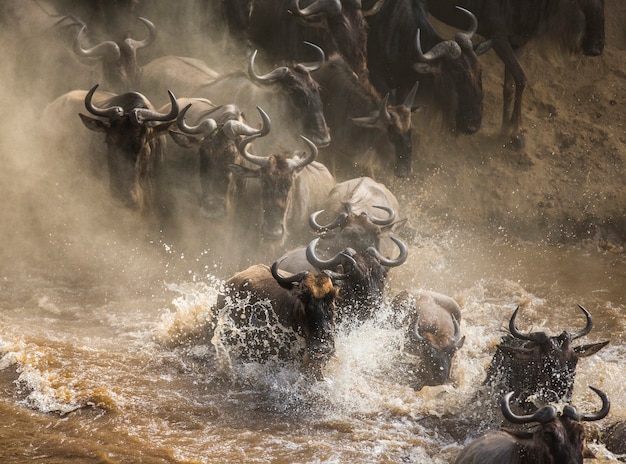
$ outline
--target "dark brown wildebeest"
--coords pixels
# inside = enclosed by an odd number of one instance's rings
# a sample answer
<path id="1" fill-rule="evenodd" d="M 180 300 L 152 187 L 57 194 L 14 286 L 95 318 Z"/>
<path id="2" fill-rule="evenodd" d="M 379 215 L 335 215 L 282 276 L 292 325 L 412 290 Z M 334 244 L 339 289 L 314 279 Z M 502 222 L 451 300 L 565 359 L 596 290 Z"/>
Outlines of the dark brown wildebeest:
<path id="1" fill-rule="evenodd" d="M 621 420 L 610 425 L 602 434 L 602 442 L 608 450 L 615 454 L 623 456 L 622 458 L 626 457 L 626 420 Z"/>
<path id="2" fill-rule="evenodd" d="M 346 278 L 346 274 L 324 271 L 317 274 L 305 271 L 294 274 L 283 274 L 278 270 L 279 262 L 275 262 L 272 266 L 254 265 L 236 274 L 226 281 L 224 291 L 218 297 L 215 314 L 217 318 L 213 327 L 216 333 L 210 336 L 218 348 L 222 348 L 229 363 L 232 353 L 241 360 L 264 361 L 270 359 L 299 360 L 317 375 L 321 369 L 335 351 L 335 302 L 338 292 L 335 282 Z M 350 258 L 345 256 L 341 258 L 347 267 L 351 267 Z"/>
<path id="3" fill-rule="evenodd" d="M 464 10 L 470 19 L 471 25 L 467 33 L 457 33 L 454 40 L 444 40 L 429 21 L 424 0 L 397 0 L 386 2 L 378 13 L 367 18 L 369 27 L 367 48 L 369 76 L 372 83 L 382 96 L 395 91 L 395 103 L 404 102 L 417 80 L 420 84 L 417 98 L 420 103 L 424 102 L 441 113 L 446 126 L 461 133 L 472 134 L 479 130 L 482 122 L 483 96 L 481 70 L 477 55 L 487 50 L 489 43 L 484 43 L 474 49 L 471 39 L 477 28 L 476 19 L 469 11 Z"/>
<path id="4" fill-rule="evenodd" d="M 318 44 L 328 53 L 336 52 L 342 55 L 353 71 L 361 77 L 367 73 L 367 52 L 366 47 L 367 25 L 364 18 L 378 10 L 379 5 L 373 5 L 369 11 L 363 11 L 360 0 L 251 0 L 247 26 L 247 35 L 252 44 L 262 50 L 265 58 L 272 62 L 295 59 L 302 56 L 301 43 L 306 41 Z M 379 0 L 379 4 L 385 0 Z"/>
<path id="5" fill-rule="evenodd" d="M 320 207 L 335 183 L 334 178 L 323 164 L 315 161 L 318 151 L 316 145 L 304 136 L 300 136 L 309 148 L 309 155 L 298 154 L 291 156 L 286 153 L 274 153 L 267 157 L 251 154 L 246 147 L 254 140 L 266 135 L 270 130 L 270 119 L 265 115 L 263 129 L 257 133 L 244 138 L 238 145 L 240 156 L 255 167 L 251 168 L 240 164 L 231 164 L 230 169 L 238 177 L 232 197 L 234 216 L 243 223 L 243 228 L 257 232 L 267 242 L 284 243 L 288 236 L 293 240 L 298 240 L 300 235 L 308 236 L 308 218 L 311 213 Z"/>
<path id="6" fill-rule="evenodd" d="M 455 27 L 461 27 L 465 22 L 455 7 L 460 6 L 473 12 L 478 20 L 478 34 L 491 40 L 493 48 L 505 66 L 503 96 L 502 131 L 507 136 L 512 136 L 514 141 L 521 147 L 524 142 L 520 132 L 522 128 L 522 99 L 527 79 L 518 57 L 525 45 L 535 37 L 550 35 L 558 35 L 558 40 L 565 43 L 570 50 L 582 49 L 584 55 L 595 56 L 602 54 L 605 42 L 604 17 L 604 0 L 542 0 L 530 2 L 522 2 L 515 0 L 428 0 L 428 12 L 440 20 Z"/>
<path id="7" fill-rule="evenodd" d="M 484 384 L 491 387 L 494 395 L 500 396 L 508 391 L 514 391 L 513 399 L 515 406 L 526 412 L 535 408 L 533 401 L 537 401 L 541 404 L 546 404 L 551 401 L 560 400 L 568 402 L 571 400 L 577 363 L 580 358 L 595 354 L 609 343 L 608 341 L 572 347 L 573 341 L 590 333 L 593 326 L 592 318 L 588 311 L 579 305 L 586 318 L 586 326 L 578 332 L 563 332 L 557 336 L 550 336 L 544 332 L 521 333 L 517 328 L 515 323 L 519 310 L 518 306 L 509 320 L 510 335 L 503 337 L 497 348 L 488 370 Z"/>
<path id="8" fill-rule="evenodd" d="M 280 66 L 262 75 L 256 69 L 256 50 L 252 55 L 248 64 L 248 73 L 239 72 L 223 75 L 216 79 L 197 83 L 197 87 L 188 89 L 188 96 L 207 98 L 217 105 L 236 104 L 245 115 L 253 114 L 258 106 L 264 108 L 271 116 L 278 130 L 274 130 L 261 144 L 272 150 L 293 144 L 299 139 L 293 134 L 302 134 L 320 148 L 330 143 L 331 137 L 325 118 L 318 84 L 313 80 L 310 73 L 322 66 L 325 60 L 325 54 L 319 47 L 309 44 L 316 52 L 318 60 L 309 64 L 297 63 L 287 66 Z"/>
<path id="9" fill-rule="evenodd" d="M 397 176 L 406 178 L 412 171 L 412 162 L 413 152 L 411 115 L 417 108 L 413 103 L 417 89 L 416 83 L 403 102 L 397 105 L 389 104 L 389 95 L 382 98 L 365 77 L 358 78 L 339 55 L 332 55 L 321 68 L 313 73 L 313 77 L 321 85 L 321 97 L 324 104 L 324 113 L 333 138 L 331 144 L 321 152 L 323 161 L 343 174 L 354 175 L 357 170 L 364 171 L 369 174 L 377 168 L 385 171 L 392 167 Z"/>
<path id="10" fill-rule="evenodd" d="M 458 349 L 463 346 L 465 339 L 461 334 L 460 324 L 461 318 L 461 309 L 456 301 L 450 297 L 436 292 L 420 290 L 403 291 L 394 297 L 391 303 L 393 314 L 394 325 L 398 328 L 406 328 L 407 334 L 403 350 L 410 355 L 418 357 L 420 362 L 417 370 L 416 387 L 440 385 L 450 382 L 450 377 L 453 358 Z"/>
<path id="11" fill-rule="evenodd" d="M 99 85 L 96 85 L 84 95 L 84 106 L 94 117 L 79 114 L 84 125 L 91 130 L 104 133 L 107 147 L 107 160 L 110 190 L 113 197 L 127 207 L 138 210 L 143 213 L 152 213 L 167 214 L 167 211 L 160 211 L 165 203 L 158 186 L 161 164 L 164 156 L 165 132 L 172 121 L 176 119 L 178 112 L 178 106 L 174 95 L 170 93 L 171 105 L 167 113 L 159 113 L 141 93 L 133 92 L 114 96 L 95 105 L 92 99 Z M 83 92 L 72 92 L 67 98 L 74 99 L 81 96 Z"/>
<path id="12" fill-rule="evenodd" d="M 501 411 L 505 419 L 511 423 L 518 424 L 538 423 L 536 431 L 519 431 L 504 429 L 488 432 L 473 441 L 462 450 L 455 460 L 455 464 L 582 464 L 585 432 L 581 422 L 601 420 L 608 415 L 610 404 L 607 395 L 598 389 L 590 387 L 602 400 L 601 410 L 591 414 L 583 414 L 570 405 L 564 406 L 562 412 L 558 412 L 556 407 L 549 405 L 536 410 L 532 414 L 520 416 L 512 412 L 509 403 L 513 392 L 509 392 L 501 399 Z"/>
<path id="13" fill-rule="evenodd" d="M 169 129 L 169 133 L 176 143 L 182 147 L 196 149 L 199 161 L 199 174 L 201 190 L 200 203 L 200 211 L 203 216 L 210 219 L 221 219 L 227 216 L 229 207 L 228 202 L 228 194 L 232 179 L 232 175 L 229 165 L 242 162 L 237 146 L 240 136 L 247 136 L 263 133 L 265 129 L 256 129 L 249 126 L 243 119 L 242 113 L 236 105 L 225 105 L 217 106 L 205 99 L 178 99 L 179 105 L 183 108 L 179 113 L 176 126 Z M 264 127 L 270 125 L 265 112 L 259 108 Z M 185 117 L 193 118 L 196 123 L 190 124 Z"/>

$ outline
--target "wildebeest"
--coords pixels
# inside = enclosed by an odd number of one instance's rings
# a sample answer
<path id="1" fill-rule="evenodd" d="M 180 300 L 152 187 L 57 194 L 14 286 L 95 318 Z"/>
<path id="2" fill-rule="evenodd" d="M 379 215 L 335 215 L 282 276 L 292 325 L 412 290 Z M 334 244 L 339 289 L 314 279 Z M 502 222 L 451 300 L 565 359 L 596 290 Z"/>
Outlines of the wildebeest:
<path id="1" fill-rule="evenodd" d="M 487 50 L 487 44 L 479 46 L 474 50 L 471 39 L 476 30 L 476 18 L 468 11 L 464 10 L 472 21 L 468 33 L 457 33 L 454 40 L 444 40 L 429 21 L 424 0 L 397 0 L 386 2 L 378 13 L 368 17 L 368 66 L 371 82 L 382 95 L 395 91 L 395 103 L 403 102 L 417 81 L 421 82 L 417 100 L 430 102 L 443 116 L 444 123 L 452 130 L 471 135 L 480 129 L 482 121 L 483 97 L 481 67 L 476 54 Z"/>
<path id="2" fill-rule="evenodd" d="M 110 190 L 113 197 L 127 207 L 146 213 L 154 212 L 156 207 L 158 213 L 168 213 L 159 209 L 165 204 L 158 185 L 161 164 L 163 160 L 165 139 L 164 133 L 172 121 L 176 119 L 178 108 L 174 95 L 169 93 L 171 104 L 168 113 L 159 113 L 141 93 L 132 92 L 114 96 L 95 105 L 92 99 L 99 85 L 96 85 L 84 95 L 80 91 L 69 94 L 66 98 L 73 99 L 83 97 L 85 107 L 93 117 L 79 114 L 84 125 L 91 130 L 104 133 L 107 147 L 107 160 Z"/>
<path id="3" fill-rule="evenodd" d="M 358 78 L 339 55 L 332 55 L 321 68 L 313 73 L 314 79 L 320 84 L 325 116 L 333 138 L 331 144 L 321 152 L 325 163 L 336 168 L 341 173 L 354 175 L 356 168 L 363 171 L 373 171 L 377 165 L 386 170 L 392 166 L 396 175 L 403 178 L 411 173 L 413 152 L 411 114 L 418 108 L 413 104 L 417 87 L 416 82 L 405 100 L 398 105 L 389 105 L 389 95 L 382 98 L 365 77 Z"/>
<path id="4" fill-rule="evenodd" d="M 361 1 L 354 0 L 251 0 L 247 28 L 248 37 L 252 44 L 262 50 L 265 58 L 270 62 L 285 60 L 293 60 L 307 52 L 300 47 L 303 41 L 313 42 L 319 45 L 328 53 L 336 52 L 341 54 L 354 72 L 360 76 L 366 74 L 367 60 L 366 39 L 367 27 L 364 17 L 378 9 L 374 6 L 371 11 L 363 11 Z"/>
<path id="5" fill-rule="evenodd" d="M 115 41 L 111 40 L 100 41 L 94 44 L 88 45 L 87 32 L 87 26 L 82 24 L 74 40 L 73 49 L 77 56 L 83 58 L 96 59 L 102 64 L 102 78 L 105 89 L 118 93 L 123 93 L 139 89 L 142 75 L 142 71 L 137 59 L 137 50 L 144 48 L 153 43 L 156 37 L 156 29 L 153 23 L 144 17 L 137 18 L 145 25 L 148 31 L 148 36 L 142 40 L 137 40 L 127 36 L 122 40 Z"/>
<path id="6" fill-rule="evenodd" d="M 244 115 L 249 115 L 255 112 L 258 105 L 270 114 L 276 128 L 262 144 L 269 145 L 269 149 L 277 149 L 295 143 L 298 139 L 295 134 L 302 134 L 320 148 L 330 143 L 331 137 L 325 118 L 318 85 L 309 73 L 321 67 L 325 60 L 325 55 L 322 49 L 313 44 L 309 44 L 317 53 L 317 62 L 307 64 L 297 63 L 286 66 L 280 66 L 264 74 L 258 72 L 256 68 L 256 51 L 252 54 L 248 63 L 248 73 L 237 72 L 223 75 L 216 79 L 209 81 L 198 82 L 196 87 L 188 90 L 187 96 L 206 98 L 216 104 L 235 104 L 241 109 Z"/>
<path id="7" fill-rule="evenodd" d="M 521 333 L 517 328 L 515 323 L 519 310 L 519 305 L 509 320 L 509 335 L 503 337 L 489 366 L 484 384 L 493 387 L 495 395 L 501 395 L 509 391 L 514 391 L 513 399 L 515 406 L 526 412 L 535 408 L 534 401 L 544 405 L 551 401 L 562 400 L 567 402 L 571 400 L 577 363 L 580 358 L 595 354 L 609 343 L 608 341 L 572 347 L 573 341 L 590 333 L 593 326 L 592 318 L 588 311 L 579 305 L 586 318 L 586 326 L 578 332 L 563 331 L 559 336 L 550 336 L 545 332 L 540 331 L 527 333 Z"/>
<path id="8" fill-rule="evenodd" d="M 450 377 L 453 358 L 457 350 L 463 346 L 466 337 L 461 335 L 460 323 L 461 319 L 461 309 L 456 301 L 450 297 L 437 292 L 422 290 L 404 290 L 394 297 L 391 303 L 393 314 L 394 325 L 399 328 L 406 329 L 407 333 L 403 351 L 410 355 L 418 357 L 420 362 L 416 382 L 418 387 L 438 385 L 450 382 Z"/>
<path id="9" fill-rule="evenodd" d="M 399 206 L 396 197 L 382 184 L 374 181 L 369 177 L 351 179 L 337 184 L 329 193 L 323 205 L 324 209 L 314 212 L 309 219 L 310 227 L 321 236 L 311 242 L 308 247 L 300 247 L 289 251 L 281 265 L 285 269 L 293 272 L 297 269 L 323 270 L 324 269 L 337 270 L 335 258 L 338 254 L 344 253 L 352 257 L 356 264 L 346 280 L 340 286 L 340 299 L 338 303 L 338 319 L 353 322 L 371 319 L 383 299 L 388 271 L 403 264 L 408 256 L 408 247 L 400 239 L 390 236 L 396 224 Z"/>
<path id="10" fill-rule="evenodd" d="M 260 156 L 249 152 L 247 146 L 254 140 L 264 136 L 270 131 L 270 117 L 264 116 L 264 129 L 258 133 L 245 137 L 238 145 L 240 156 L 255 167 L 251 168 L 240 164 L 231 164 L 230 168 L 237 178 L 232 198 L 235 219 L 242 221 L 241 227 L 255 231 L 266 243 L 271 242 L 284 243 L 289 234 L 295 240 L 301 232 L 306 234 L 309 215 L 320 207 L 335 183 L 334 178 L 323 164 L 315 161 L 318 151 L 316 145 L 306 137 L 300 136 L 309 149 L 308 155 L 298 154 L 292 157 L 287 153 L 275 153 L 268 156 Z"/>
<path id="11" fill-rule="evenodd" d="M 346 278 L 345 274 L 324 271 L 317 274 L 305 270 L 294 274 L 283 274 L 278 270 L 279 262 L 275 262 L 272 266 L 254 265 L 236 274 L 226 281 L 224 291 L 218 297 L 215 316 L 219 318 L 216 322 L 213 342 L 217 347 L 226 349 L 225 345 L 238 350 L 235 355 L 242 360 L 265 361 L 271 358 L 287 360 L 300 360 L 317 374 L 334 352 L 335 312 L 335 301 L 338 291 L 334 282 Z M 343 257 L 348 268 L 350 257 Z M 231 352 L 225 353 L 229 362 Z"/>
<path id="12" fill-rule="evenodd" d="M 505 135 L 512 136 L 518 145 L 523 146 L 523 140 L 520 134 L 522 127 L 522 99 L 527 79 L 518 57 L 524 46 L 531 40 L 539 36 L 555 35 L 571 49 L 581 48 L 585 55 L 596 56 L 602 54 L 605 41 L 604 20 L 604 0 L 542 0 L 530 2 L 523 2 L 512 0 L 432 0 L 428 2 L 428 11 L 438 19 L 453 26 L 462 27 L 463 19 L 455 7 L 459 5 L 473 12 L 478 20 L 478 33 L 490 39 L 494 50 L 505 65 L 503 96 L 502 130 Z"/>
<path id="13" fill-rule="evenodd" d="M 199 162 L 198 169 L 201 190 L 200 203 L 200 211 L 203 216 L 210 219 L 222 219 L 228 215 L 228 194 L 232 179 L 232 175 L 229 165 L 242 161 L 237 146 L 240 136 L 248 136 L 258 133 L 262 133 L 264 129 L 259 130 L 251 127 L 244 121 L 242 113 L 236 105 L 223 105 L 217 106 L 205 99 L 178 99 L 179 106 L 183 106 L 178 115 L 176 126 L 170 128 L 169 133 L 176 143 L 185 148 L 192 148 L 196 150 Z M 261 118 L 267 117 L 266 113 L 260 110 Z M 269 121 L 264 119 L 264 126 L 269 125 Z M 194 124 L 188 121 L 195 120 Z"/>
<path id="14" fill-rule="evenodd" d="M 550 463 L 575 464 L 582 464 L 585 432 L 581 422 L 602 420 L 609 413 L 610 403 L 606 394 L 594 387 L 589 387 L 602 399 L 602 406 L 599 411 L 589 414 L 581 413 L 568 404 L 560 412 L 552 405 L 545 406 L 529 415 L 517 415 L 511 411 L 509 402 L 514 392 L 509 392 L 501 399 L 501 410 L 504 417 L 510 422 L 516 424 L 539 423 L 535 431 L 517 431 L 506 429 L 488 432 L 472 442 L 463 449 L 455 460 L 455 464 L 546 464 Z"/>

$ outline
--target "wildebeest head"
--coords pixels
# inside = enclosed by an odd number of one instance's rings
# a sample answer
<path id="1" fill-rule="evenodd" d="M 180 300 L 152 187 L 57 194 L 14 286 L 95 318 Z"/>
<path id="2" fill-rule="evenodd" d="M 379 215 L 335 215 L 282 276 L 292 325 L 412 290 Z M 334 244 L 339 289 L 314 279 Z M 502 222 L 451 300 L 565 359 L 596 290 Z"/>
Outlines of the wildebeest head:
<path id="1" fill-rule="evenodd" d="M 537 401 L 542 404 L 556 400 L 571 400 L 577 363 L 579 358 L 594 354 L 607 345 L 608 341 L 572 347 L 572 341 L 588 334 L 594 325 L 588 311 L 579 305 L 587 320 L 585 328 L 578 332 L 563 332 L 557 336 L 550 336 L 544 332 L 532 332 L 525 335 L 517 330 L 515 322 L 519 307 L 514 312 L 509 323 L 510 336 L 504 336 L 498 347 L 487 373 L 485 384 L 490 384 L 497 387 L 500 393 L 511 390 L 515 391 L 515 401 L 524 411 L 533 408 L 532 401 Z"/>
<path id="2" fill-rule="evenodd" d="M 169 122 L 175 119 L 178 113 L 178 106 L 174 96 L 170 91 L 171 108 L 167 114 L 157 112 L 143 94 L 133 92 L 115 96 L 101 106 L 96 108 L 91 99 L 99 85 L 95 85 L 85 96 L 85 107 L 92 114 L 106 120 L 94 118 L 81 114 L 79 116 L 86 127 L 91 130 L 105 133 L 105 141 L 107 145 L 107 158 L 110 189 L 112 196 L 126 206 L 144 212 L 150 211 L 153 207 L 155 191 L 154 181 L 163 155 L 164 139 L 161 134 L 169 127 Z M 161 121 L 164 125 L 157 125 Z"/>
<path id="3" fill-rule="evenodd" d="M 245 177 L 255 177 L 260 180 L 261 188 L 261 207 L 263 214 L 261 233 L 264 240 L 282 240 L 285 235 L 285 216 L 291 200 L 293 182 L 300 170 L 315 160 L 318 153 L 316 145 L 304 136 L 300 136 L 308 146 L 311 153 L 304 156 L 297 155 L 291 158 L 286 154 L 273 154 L 267 157 L 254 155 L 248 152 L 246 147 L 253 140 L 268 133 L 270 129 L 269 118 L 265 114 L 264 119 L 264 129 L 260 132 L 244 138 L 238 145 L 239 152 L 244 159 L 260 168 L 256 169 L 249 168 L 236 164 L 231 164 L 230 168 L 235 175 Z"/>
<path id="4" fill-rule="evenodd" d="M 457 33 L 454 40 L 442 41 L 437 43 L 426 53 L 422 52 L 421 31 L 417 31 L 416 41 L 417 61 L 413 67 L 417 72 L 431 76 L 436 90 L 435 94 L 440 101 L 440 107 L 447 108 L 448 113 L 444 117 L 449 126 L 465 134 L 473 134 L 480 129 L 482 122 L 483 101 L 482 78 L 482 69 L 476 54 L 483 53 L 489 49 L 490 43 L 485 42 L 475 49 L 472 44 L 471 39 L 478 27 L 477 19 L 471 12 L 457 6 L 471 18 L 471 26 L 469 31 L 465 33 Z"/>
<path id="5" fill-rule="evenodd" d="M 234 163 L 240 158 L 237 146 L 240 136 L 249 136 L 263 133 L 265 128 L 258 130 L 251 127 L 242 120 L 242 113 L 236 105 L 221 105 L 203 113 L 199 119 L 194 125 L 190 125 L 184 118 L 193 103 L 190 103 L 180 111 L 177 120 L 177 125 L 180 132 L 170 129 L 169 133 L 178 144 L 186 148 L 193 148 L 197 150 L 200 162 L 199 169 L 201 187 L 202 191 L 200 201 L 201 212 L 204 217 L 211 219 L 221 219 L 227 215 L 227 197 L 232 175 L 229 165 Z M 268 115 L 260 110 L 264 128 L 270 122 L 263 119 Z"/>
<path id="6" fill-rule="evenodd" d="M 448 383 L 451 379 L 451 371 L 454 354 L 464 345 L 465 337 L 461 335 L 461 330 L 457 317 L 460 317 L 460 309 L 453 299 L 444 295 L 426 291 L 412 292 L 402 291 L 392 300 L 392 306 L 397 313 L 402 315 L 407 334 L 407 338 L 404 345 L 404 351 L 411 355 L 419 357 L 421 361 L 418 370 L 418 380 L 421 385 L 433 386 Z"/>
<path id="7" fill-rule="evenodd" d="M 249 75 L 252 80 L 262 85 L 275 84 L 281 88 L 283 93 L 293 108 L 296 114 L 301 114 L 302 122 L 302 134 L 319 147 L 327 146 L 330 142 L 330 133 L 324 115 L 319 86 L 315 80 L 309 74 L 323 65 L 325 58 L 323 50 L 315 45 L 308 43 L 317 50 L 320 56 L 318 62 L 311 64 L 298 63 L 292 66 L 285 66 L 279 67 L 268 73 L 263 75 L 258 74 L 255 70 L 255 59 L 258 51 L 254 52 L 250 60 L 248 70 Z"/>
<path id="8" fill-rule="evenodd" d="M 412 129 L 411 114 L 418 108 L 414 105 L 414 101 L 418 86 L 417 82 L 407 96 L 402 104 L 398 105 L 388 105 L 389 93 L 382 99 L 379 110 L 367 117 L 356 118 L 352 118 L 352 121 L 359 126 L 366 127 L 378 128 L 386 131 L 387 137 L 394 147 L 396 156 L 395 173 L 398 177 L 407 177 L 412 171 Z"/>
<path id="9" fill-rule="evenodd" d="M 141 76 L 141 69 L 137 60 L 137 50 L 148 46 L 153 43 L 156 37 L 156 29 L 153 23 L 145 18 L 141 17 L 139 19 L 147 28 L 149 33 L 147 38 L 143 40 L 137 40 L 127 37 L 122 42 L 104 41 L 89 47 L 85 46 L 87 25 L 82 25 L 74 41 L 73 48 L 75 53 L 81 57 L 102 59 L 103 78 L 107 85 L 112 90 L 119 93 L 128 91 L 139 87 Z"/>
<path id="10" fill-rule="evenodd" d="M 408 248 L 403 242 L 395 237 L 390 238 L 397 246 L 400 252 L 396 258 L 387 258 L 382 256 L 376 247 L 370 246 L 366 250 L 359 252 L 352 248 L 348 247 L 331 259 L 325 260 L 319 257 L 315 249 L 321 238 L 317 237 L 307 246 L 306 255 L 308 262 L 317 269 L 337 271 L 340 264 L 346 273 L 346 277 L 340 286 L 341 294 L 341 309 L 340 320 L 363 321 L 371 318 L 375 310 L 381 302 L 384 294 L 386 279 L 390 268 L 402 265 L 408 257 Z M 347 269 L 345 264 L 337 259 L 341 256 L 351 257 L 354 263 L 351 268 Z"/>
<path id="11" fill-rule="evenodd" d="M 335 351 L 335 341 L 334 337 L 335 323 L 335 300 L 339 291 L 334 284 L 335 280 L 345 279 L 345 274 L 328 271 L 324 271 L 316 275 L 305 271 L 287 277 L 280 274 L 278 268 L 280 261 L 276 261 L 271 268 L 272 275 L 279 285 L 289 290 L 296 291 L 298 299 L 302 304 L 296 308 L 296 324 L 300 329 L 306 341 L 305 364 L 315 368 L 321 367 Z"/>
<path id="12" fill-rule="evenodd" d="M 289 10 L 293 15 L 303 19 L 308 23 L 314 26 L 320 26 L 328 30 L 338 50 L 355 73 L 359 76 L 365 75 L 367 71 L 367 51 L 366 47 L 367 37 L 367 28 L 364 16 L 374 14 L 384 0 L 379 0 L 369 11 L 363 11 L 361 1 L 357 0 L 348 1 L 330 0 L 316 0 L 306 7 L 301 9 L 300 0 L 291 0 Z"/>

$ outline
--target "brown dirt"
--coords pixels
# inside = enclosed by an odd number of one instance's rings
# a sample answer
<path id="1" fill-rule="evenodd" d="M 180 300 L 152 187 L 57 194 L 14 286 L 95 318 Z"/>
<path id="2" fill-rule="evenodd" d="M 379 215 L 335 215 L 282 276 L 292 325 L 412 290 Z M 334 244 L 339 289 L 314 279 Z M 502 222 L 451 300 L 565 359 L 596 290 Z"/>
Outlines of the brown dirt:
<path id="1" fill-rule="evenodd" d="M 478 227 L 487 225 L 497 231 L 524 238 L 561 242 L 572 239 L 591 238 L 602 248 L 622 252 L 626 235 L 626 197 L 625 176 L 626 152 L 626 5 L 620 0 L 606 0 L 606 22 L 607 44 L 601 57 L 572 56 L 561 54 L 539 42 L 531 43 L 522 54 L 522 63 L 528 75 L 528 85 L 524 97 L 524 122 L 526 146 L 521 150 L 513 149 L 500 135 L 503 66 L 492 50 L 482 57 L 485 100 L 483 126 L 479 133 L 471 136 L 455 136 L 438 133 L 422 138 L 416 164 L 418 195 L 414 199 L 414 207 L 427 214 Z"/>

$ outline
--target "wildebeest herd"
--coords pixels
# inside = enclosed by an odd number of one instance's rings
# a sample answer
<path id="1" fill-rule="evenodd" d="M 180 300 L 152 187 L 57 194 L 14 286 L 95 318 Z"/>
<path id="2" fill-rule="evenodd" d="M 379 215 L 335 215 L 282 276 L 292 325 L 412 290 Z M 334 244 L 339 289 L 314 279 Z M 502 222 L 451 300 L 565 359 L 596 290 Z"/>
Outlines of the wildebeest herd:
<path id="1" fill-rule="evenodd" d="M 450 382 L 455 351 L 463 348 L 462 309 L 450 296 L 411 287 L 391 297 L 385 293 L 394 269 L 406 262 L 409 250 L 402 226 L 408 214 L 388 187 L 372 179 L 387 171 L 404 178 L 411 176 L 416 155 L 412 114 L 422 105 L 439 110 L 447 130 L 467 134 L 480 130 L 483 112 L 480 55 L 492 47 L 505 64 L 502 130 L 517 145 L 523 144 L 522 97 L 526 79 L 516 54 L 527 41 L 566 20 L 563 41 L 580 45 L 585 54 L 599 55 L 604 45 L 603 0 L 538 0 L 531 2 L 484 0 L 238 0 L 215 2 L 205 10 L 223 23 L 228 46 L 239 47 L 245 57 L 237 69 L 223 74 L 214 64 L 200 59 L 166 54 L 142 65 L 137 52 L 153 45 L 160 29 L 150 19 L 140 16 L 142 1 L 94 2 L 93 9 L 61 0 L 48 2 L 68 38 L 68 46 L 80 60 L 96 62 L 102 71 L 90 74 L 91 85 L 55 97 L 43 112 L 43 118 L 66 120 L 69 132 L 78 119 L 89 131 L 104 133 L 104 142 L 91 132 L 76 143 L 79 149 L 105 159 L 95 177 L 107 177 L 111 196 L 119 205 L 156 220 L 159 228 L 168 230 L 177 206 L 169 178 L 183 176 L 183 183 L 200 185 L 197 203 L 192 209 L 195 220 L 223 224 L 220 233 L 236 237 L 236 242 L 267 263 L 245 263 L 227 280 L 205 329 L 207 338 L 243 347 L 237 358 L 256 361 L 274 358 L 299 361 L 319 379 L 335 348 L 336 331 L 375 319 L 380 306 L 389 303 L 395 312 L 385 323 L 405 333 L 403 350 L 419 361 L 413 385 L 416 389 Z M 522 333 L 516 323 L 519 308 L 512 313 L 508 334 L 498 345 L 480 393 L 490 406 L 498 405 L 508 427 L 483 435 L 460 452 L 457 463 L 583 462 L 584 422 L 604 419 L 610 410 L 607 394 L 590 386 L 603 403 L 598 412 L 584 414 L 571 405 L 577 359 L 600 351 L 608 342 L 572 347 L 572 341 L 591 333 L 592 316 L 581 305 L 586 327 L 554 337 L 542 332 Z M 442 38 L 429 19 L 429 11 L 441 21 L 460 28 L 453 41 Z M 193 169 L 181 172 L 172 158 L 193 156 Z M 146 29 L 142 40 L 130 37 L 135 23 Z M 53 136 L 70 140 L 71 133 L 57 133 Z M 476 33 L 487 39 L 474 45 Z M 535 431 L 528 431 L 527 424 L 539 424 Z"/>

